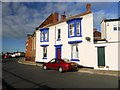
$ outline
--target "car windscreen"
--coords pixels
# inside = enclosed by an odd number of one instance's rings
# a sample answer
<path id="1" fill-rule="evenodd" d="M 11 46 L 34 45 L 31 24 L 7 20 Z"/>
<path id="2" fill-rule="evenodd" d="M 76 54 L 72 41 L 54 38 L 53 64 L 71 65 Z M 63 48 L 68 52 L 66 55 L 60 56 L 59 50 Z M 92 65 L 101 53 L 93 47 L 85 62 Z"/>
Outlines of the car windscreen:
<path id="1" fill-rule="evenodd" d="M 62 59 L 66 62 L 71 62 L 70 59 L 64 58 Z"/>

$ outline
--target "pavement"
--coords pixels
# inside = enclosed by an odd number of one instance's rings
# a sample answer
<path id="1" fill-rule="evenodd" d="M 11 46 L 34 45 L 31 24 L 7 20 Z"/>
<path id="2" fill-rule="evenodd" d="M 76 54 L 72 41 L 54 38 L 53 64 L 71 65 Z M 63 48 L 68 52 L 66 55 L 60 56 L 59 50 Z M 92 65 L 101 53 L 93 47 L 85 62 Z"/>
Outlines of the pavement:
<path id="1" fill-rule="evenodd" d="M 116 77 L 120 76 L 120 71 L 104 70 L 97 70 L 89 68 L 83 67 L 79 67 L 78 72 L 92 74 L 99 74 L 103 75 L 116 76 Z M 25 61 L 25 58 L 20 58 L 18 61 L 18 63 L 22 64 L 29 65 L 42 66 L 42 63 L 38 63 L 29 61 Z"/>

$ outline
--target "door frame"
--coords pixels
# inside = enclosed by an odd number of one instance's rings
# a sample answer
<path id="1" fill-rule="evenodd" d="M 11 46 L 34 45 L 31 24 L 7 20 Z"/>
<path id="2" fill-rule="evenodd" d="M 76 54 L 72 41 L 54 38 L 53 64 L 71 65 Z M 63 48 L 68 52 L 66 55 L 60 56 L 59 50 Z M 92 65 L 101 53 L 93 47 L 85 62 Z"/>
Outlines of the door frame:
<path id="1" fill-rule="evenodd" d="M 62 45 L 54 45 L 55 47 L 55 57 L 58 58 L 58 49 L 60 49 L 60 59 L 62 56 Z"/>

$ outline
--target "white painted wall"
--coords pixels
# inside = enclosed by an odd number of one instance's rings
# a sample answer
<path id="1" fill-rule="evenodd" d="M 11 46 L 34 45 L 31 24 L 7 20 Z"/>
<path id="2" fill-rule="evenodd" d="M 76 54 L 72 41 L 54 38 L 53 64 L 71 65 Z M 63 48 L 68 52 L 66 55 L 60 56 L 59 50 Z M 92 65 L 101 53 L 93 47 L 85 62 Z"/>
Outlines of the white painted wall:
<path id="1" fill-rule="evenodd" d="M 76 61 L 78 64 L 89 67 L 94 67 L 94 69 L 111 70 L 120 70 L 120 67 L 118 65 L 118 44 L 120 45 L 119 43 L 111 43 L 99 42 L 98 44 L 94 44 L 93 41 L 93 13 L 82 16 L 82 37 L 68 38 L 68 24 L 65 22 L 60 23 L 56 25 L 48 27 L 49 29 L 49 42 L 40 42 L 40 32 L 38 29 L 36 32 L 36 62 L 47 62 L 53 58 L 55 58 L 55 49 L 54 45 L 58 45 L 62 44 L 62 58 L 66 58 L 71 59 L 71 44 L 68 44 L 68 41 L 71 41 L 82 40 L 82 42 L 78 44 L 79 54 L 79 58 L 80 62 Z M 118 39 L 118 33 L 120 32 L 116 32 L 112 30 L 113 28 L 113 24 L 118 24 L 117 23 L 113 22 L 115 23 L 109 23 L 109 26 L 107 26 L 107 33 L 105 34 L 105 23 L 101 23 L 101 27 L 103 36 L 102 36 L 104 39 L 106 34 L 107 34 L 107 39 L 109 39 L 108 41 L 117 41 Z M 97 47 L 101 47 L 99 46 L 105 46 L 105 67 L 103 68 L 99 68 L 98 66 L 98 62 Z M 40 45 L 48 44 L 49 46 L 47 48 L 47 60 L 43 60 L 43 47 L 40 46 Z M 57 41 L 57 30 L 60 29 L 61 29 L 61 41 Z M 91 39 L 91 41 L 89 42 L 84 38 L 86 37 L 90 37 Z M 110 68 L 106 68 L 107 65 Z M 111 39 L 108 38 L 112 37 Z"/>
<path id="2" fill-rule="evenodd" d="M 105 68 L 101 68 L 95 67 L 95 69 L 99 69 L 112 70 L 120 70 L 120 67 L 118 61 L 119 63 L 118 54 L 118 47 L 120 44 L 118 41 L 119 41 L 118 36 L 119 33 L 120 35 L 120 31 L 116 30 L 118 31 L 114 31 L 113 28 L 113 26 L 116 25 L 118 26 L 118 21 L 110 21 L 104 22 L 104 20 L 101 24 L 101 35 L 103 40 L 104 38 L 109 42 L 104 43 L 106 42 L 99 42 L 99 44 L 95 44 L 95 46 L 99 47 L 97 46 L 105 46 L 105 66 L 107 66 L 110 68 L 103 67 Z M 97 58 L 96 60 L 98 60 Z M 97 51 L 97 48 L 96 49 Z"/>
<path id="3" fill-rule="evenodd" d="M 119 61 L 118 58 L 118 43 L 102 43 L 100 44 L 95 44 L 96 47 L 96 52 L 97 50 L 97 46 L 98 47 L 104 46 L 105 48 L 105 67 L 103 68 L 99 68 L 97 65 L 98 61 L 97 57 L 98 59 L 98 55 L 97 52 L 96 53 L 96 62 L 97 60 L 95 69 L 108 70 L 120 70 L 120 68 L 117 67 L 119 67 L 118 64 L 119 66 L 118 61 Z M 107 65 L 109 68 L 106 68 Z M 119 45 L 120 45 L 120 44 L 119 43 Z"/>
<path id="4" fill-rule="evenodd" d="M 104 38 L 110 42 L 113 41 L 118 41 L 118 34 L 120 34 L 120 31 L 116 30 L 118 31 L 114 31 L 113 28 L 113 27 L 115 24 L 118 28 L 118 21 L 112 21 L 104 22 L 104 20 L 101 24 L 101 35 L 103 40 Z"/>
<path id="5" fill-rule="evenodd" d="M 48 48 L 47 46 L 48 53 L 47 60 L 44 60 L 44 62 L 47 62 L 53 58 L 55 58 L 55 49 L 54 45 L 58 45 L 62 44 L 63 45 L 62 48 L 62 58 L 66 58 L 71 59 L 71 44 L 68 44 L 68 41 L 72 41 L 81 40 L 84 42 L 78 44 L 79 46 L 79 56 L 80 62 L 76 62 L 80 64 L 80 65 L 92 67 L 95 66 L 95 60 L 94 56 L 95 54 L 95 50 L 93 44 L 93 14 L 91 13 L 92 14 L 88 14 L 84 16 L 82 16 L 83 20 L 82 18 L 82 37 L 68 38 L 68 24 L 65 22 L 60 23 L 56 25 L 48 27 L 49 29 L 49 42 L 40 42 L 40 31 L 35 32 L 38 34 L 36 34 L 37 38 L 35 39 L 37 39 L 36 48 L 36 61 L 43 62 L 42 57 L 43 59 L 43 48 L 39 45 L 49 44 Z M 61 41 L 57 41 L 57 30 L 60 29 L 61 29 Z M 86 41 L 85 37 L 90 37 L 91 39 L 91 41 L 90 42 Z"/>

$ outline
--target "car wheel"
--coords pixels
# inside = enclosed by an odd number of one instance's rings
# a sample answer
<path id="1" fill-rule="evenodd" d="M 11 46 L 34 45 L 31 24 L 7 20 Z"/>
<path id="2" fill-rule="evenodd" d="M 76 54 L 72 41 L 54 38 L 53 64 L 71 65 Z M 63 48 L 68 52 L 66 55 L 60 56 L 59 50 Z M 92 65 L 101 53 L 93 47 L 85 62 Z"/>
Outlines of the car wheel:
<path id="1" fill-rule="evenodd" d="M 61 74 L 63 72 L 63 68 L 61 67 L 59 67 L 58 70 Z"/>
<path id="2" fill-rule="evenodd" d="M 47 67 L 45 66 L 43 66 L 43 70 L 47 70 Z"/>

